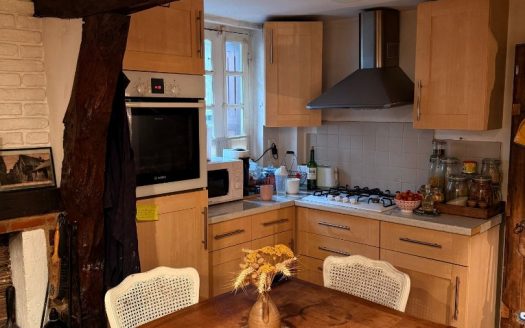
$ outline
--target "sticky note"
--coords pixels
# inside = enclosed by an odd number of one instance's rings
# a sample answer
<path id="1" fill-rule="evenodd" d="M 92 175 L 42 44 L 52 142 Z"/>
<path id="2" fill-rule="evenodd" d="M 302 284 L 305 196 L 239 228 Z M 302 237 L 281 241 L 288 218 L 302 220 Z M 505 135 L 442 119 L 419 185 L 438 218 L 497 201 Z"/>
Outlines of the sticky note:
<path id="1" fill-rule="evenodd" d="M 157 221 L 158 219 L 158 209 L 157 205 L 137 205 L 137 209 L 136 220 L 140 222 L 143 221 Z"/>

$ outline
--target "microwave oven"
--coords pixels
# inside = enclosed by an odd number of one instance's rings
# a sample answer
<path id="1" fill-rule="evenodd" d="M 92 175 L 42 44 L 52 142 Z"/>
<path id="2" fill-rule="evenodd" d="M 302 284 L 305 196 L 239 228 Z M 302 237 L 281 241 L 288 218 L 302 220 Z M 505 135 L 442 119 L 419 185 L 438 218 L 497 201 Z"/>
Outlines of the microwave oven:
<path id="1" fill-rule="evenodd" d="M 208 172 L 207 176 L 208 184 L 208 203 L 211 205 L 243 199 L 243 162 L 240 160 L 227 160 L 220 158 L 213 158 L 208 164 Z"/>

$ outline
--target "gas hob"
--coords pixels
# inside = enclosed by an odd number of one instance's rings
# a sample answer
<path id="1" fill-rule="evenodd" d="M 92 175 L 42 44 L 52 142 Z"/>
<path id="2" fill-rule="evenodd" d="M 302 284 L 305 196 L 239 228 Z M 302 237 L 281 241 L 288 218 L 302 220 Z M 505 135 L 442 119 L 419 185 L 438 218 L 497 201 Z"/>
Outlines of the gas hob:
<path id="1" fill-rule="evenodd" d="M 301 201 L 312 203 L 321 204 L 325 206 L 349 208 L 379 212 L 383 212 L 391 210 L 395 208 L 395 195 L 388 190 L 382 191 L 377 188 L 361 188 L 358 186 L 351 188 L 347 187 L 332 188 L 328 190 L 317 190 L 312 194 L 301 199 Z"/>

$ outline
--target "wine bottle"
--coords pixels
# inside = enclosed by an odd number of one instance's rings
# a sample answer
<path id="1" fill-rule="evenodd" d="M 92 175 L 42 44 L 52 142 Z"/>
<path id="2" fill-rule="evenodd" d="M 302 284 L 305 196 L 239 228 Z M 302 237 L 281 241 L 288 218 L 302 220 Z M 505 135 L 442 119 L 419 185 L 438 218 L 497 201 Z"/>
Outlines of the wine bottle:
<path id="1" fill-rule="evenodd" d="M 308 171 L 307 176 L 307 190 L 313 190 L 317 189 L 317 165 L 315 161 L 315 159 L 314 148 L 312 147 L 310 151 L 310 159 L 308 163 L 307 164 Z"/>

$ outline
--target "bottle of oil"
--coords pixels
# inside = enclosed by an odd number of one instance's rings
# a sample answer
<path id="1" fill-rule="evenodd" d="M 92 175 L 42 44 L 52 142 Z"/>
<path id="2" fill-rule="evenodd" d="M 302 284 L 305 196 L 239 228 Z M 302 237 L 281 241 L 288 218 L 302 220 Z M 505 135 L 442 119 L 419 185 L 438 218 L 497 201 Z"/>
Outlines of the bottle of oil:
<path id="1" fill-rule="evenodd" d="M 307 178 L 307 190 L 313 190 L 317 189 L 317 182 L 316 184 L 317 176 L 317 165 L 315 161 L 315 154 L 313 146 L 310 151 L 310 159 L 308 163 L 307 164 L 308 169 Z"/>

